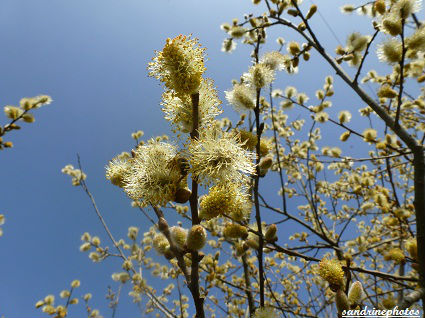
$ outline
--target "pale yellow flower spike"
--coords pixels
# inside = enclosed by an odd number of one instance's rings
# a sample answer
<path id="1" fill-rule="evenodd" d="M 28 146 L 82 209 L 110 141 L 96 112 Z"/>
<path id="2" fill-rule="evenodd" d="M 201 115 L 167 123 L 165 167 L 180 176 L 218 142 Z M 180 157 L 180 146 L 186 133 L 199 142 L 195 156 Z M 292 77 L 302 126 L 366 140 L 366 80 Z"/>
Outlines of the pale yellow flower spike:
<path id="1" fill-rule="evenodd" d="M 168 202 L 173 200 L 182 177 L 180 169 L 173 159 L 176 157 L 176 148 L 169 144 L 163 142 L 159 142 L 151 140 L 148 144 L 138 147 L 136 151 L 128 172 L 125 176 L 124 181 L 124 190 L 132 200 L 141 200 L 141 204 L 157 204 L 164 205 Z"/>
<path id="2" fill-rule="evenodd" d="M 106 178 L 111 181 L 112 184 L 122 188 L 125 184 L 124 179 L 126 175 L 129 171 L 130 164 L 129 163 L 130 158 L 122 158 L 118 157 L 112 159 L 106 167 Z"/>
<path id="3" fill-rule="evenodd" d="M 225 95 L 228 102 L 234 107 L 236 111 L 240 112 L 244 112 L 249 111 L 255 108 L 255 91 L 250 87 L 242 83 L 243 84 L 235 84 L 232 90 L 228 91 L 225 91 Z"/>
<path id="4" fill-rule="evenodd" d="M 319 264 L 319 275 L 325 280 L 329 283 L 332 288 L 337 289 L 342 288 L 344 284 L 344 272 L 340 263 L 338 260 L 334 260 L 322 259 L 320 263 Z"/>
<path id="5" fill-rule="evenodd" d="M 237 221 L 241 221 L 249 217 L 251 210 L 251 203 L 247 194 L 241 191 L 242 187 L 238 184 L 229 183 L 227 184 L 221 184 L 210 188 L 209 193 L 201 199 L 200 206 L 200 218 L 203 219 L 208 220 L 221 215 L 225 214 Z"/>
<path id="6" fill-rule="evenodd" d="M 197 38 L 193 39 L 189 36 L 180 35 L 173 39 L 167 39 L 166 44 L 162 51 L 157 51 L 155 56 L 148 67 L 150 71 L 149 75 L 155 77 L 165 84 L 167 88 L 172 89 L 178 94 L 192 94 L 197 93 L 202 80 L 202 75 L 205 71 L 204 60 L 204 55 L 205 49 L 200 47 Z"/>
<path id="7" fill-rule="evenodd" d="M 255 174 L 255 167 L 253 161 L 255 158 L 255 154 L 244 149 L 237 134 L 229 133 L 224 133 L 215 129 L 210 129 L 203 132 L 198 140 L 194 140 L 189 144 L 188 149 L 190 154 L 191 172 L 200 179 L 200 182 L 204 184 L 223 182 L 233 182 L 240 183 L 245 181 L 245 174 Z"/>
<path id="8" fill-rule="evenodd" d="M 165 119 L 169 120 L 178 130 L 186 133 L 192 131 L 192 104 L 190 95 L 179 95 L 173 90 L 167 90 L 162 97 L 162 109 L 165 114 Z M 222 111 L 220 107 L 221 101 L 219 100 L 217 92 L 211 79 L 202 79 L 199 89 L 199 126 L 203 127 L 211 123 Z"/>

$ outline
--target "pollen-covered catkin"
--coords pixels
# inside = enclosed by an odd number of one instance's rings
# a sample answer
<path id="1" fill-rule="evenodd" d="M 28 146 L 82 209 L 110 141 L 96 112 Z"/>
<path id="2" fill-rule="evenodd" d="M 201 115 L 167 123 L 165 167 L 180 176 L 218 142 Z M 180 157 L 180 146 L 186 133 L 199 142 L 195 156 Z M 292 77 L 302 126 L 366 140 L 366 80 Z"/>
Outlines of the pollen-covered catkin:
<path id="1" fill-rule="evenodd" d="M 341 265 L 339 261 L 334 259 L 333 260 L 323 259 L 322 259 L 319 264 L 319 275 L 330 284 L 331 288 L 333 288 L 338 289 L 343 287 L 344 283 L 344 272 Z"/>
<path id="2" fill-rule="evenodd" d="M 149 75 L 155 77 L 165 84 L 167 88 L 172 89 L 178 94 L 184 95 L 197 93 L 202 80 L 202 75 L 205 71 L 204 60 L 204 53 L 205 49 L 200 46 L 197 39 L 193 39 L 189 36 L 180 35 L 172 39 L 167 39 L 166 44 L 162 51 L 158 51 L 148 67 L 150 71 Z"/>

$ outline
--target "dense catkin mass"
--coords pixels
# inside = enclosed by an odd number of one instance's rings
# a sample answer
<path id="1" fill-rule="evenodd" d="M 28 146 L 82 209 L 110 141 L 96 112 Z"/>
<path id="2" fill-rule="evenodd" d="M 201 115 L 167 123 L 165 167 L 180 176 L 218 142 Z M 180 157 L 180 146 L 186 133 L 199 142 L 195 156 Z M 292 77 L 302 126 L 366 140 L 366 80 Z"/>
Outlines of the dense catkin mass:
<path id="1" fill-rule="evenodd" d="M 409 253 L 411 257 L 412 258 L 416 260 L 417 258 L 417 240 L 414 238 L 410 238 L 412 239 L 407 240 L 405 244 L 406 248 Z"/>
<path id="2" fill-rule="evenodd" d="M 111 181 L 112 184 L 122 188 L 125 184 L 124 180 L 126 175 L 130 170 L 130 164 L 131 158 L 130 154 L 126 153 L 122 153 L 111 160 L 106 168 L 106 178 Z"/>
<path id="3" fill-rule="evenodd" d="M 232 90 L 228 91 L 225 91 L 225 96 L 228 102 L 233 106 L 236 111 L 241 112 L 246 112 L 255 109 L 255 91 L 250 87 L 243 83 L 239 84 L 235 84 Z"/>
<path id="4" fill-rule="evenodd" d="M 243 74 L 243 77 L 245 81 L 249 83 L 252 87 L 256 89 L 260 89 L 267 86 L 274 80 L 275 76 L 275 72 L 270 67 L 265 64 L 261 63 L 259 63 L 254 65 L 249 69 L 248 73 Z"/>
<path id="5" fill-rule="evenodd" d="M 364 36 L 357 32 L 353 32 L 355 33 L 350 34 L 348 38 L 347 39 L 347 47 L 349 52 L 356 51 L 361 51 L 365 50 L 369 40 L 369 36 Z"/>
<path id="6" fill-rule="evenodd" d="M 332 286 L 336 288 L 341 288 L 344 284 L 344 272 L 339 261 L 334 259 L 332 260 L 324 259 L 323 258 L 319 264 L 319 275 L 325 280 Z"/>
<path id="7" fill-rule="evenodd" d="M 377 131 L 373 129 L 365 129 L 363 132 L 363 138 L 365 142 L 374 142 L 376 139 L 377 135 Z"/>
<path id="8" fill-rule="evenodd" d="M 240 129 L 236 131 L 239 134 L 242 145 L 242 147 L 248 150 L 252 151 L 256 149 L 256 146 L 258 142 L 257 135 L 249 131 L 242 129 Z"/>
<path id="9" fill-rule="evenodd" d="M 155 77 L 165 84 L 167 88 L 172 89 L 178 94 L 188 95 L 197 93 L 202 80 L 202 75 L 205 71 L 204 60 L 204 53 L 205 49 L 200 47 L 197 39 L 193 39 L 189 36 L 180 35 L 173 39 L 167 39 L 166 44 L 162 51 L 157 51 L 155 56 L 148 67 L 150 71 L 149 75 Z"/>
<path id="10" fill-rule="evenodd" d="M 232 183 L 227 183 L 225 184 L 221 184 L 211 187 L 208 194 L 202 197 L 200 203 L 200 213 L 199 215 L 201 219 L 209 220 L 220 215 L 227 215 L 238 221 L 242 221 L 249 216 L 251 209 L 251 202 L 248 195 L 243 191 L 241 185 Z"/>
<path id="11" fill-rule="evenodd" d="M 223 236 L 228 239 L 232 239 L 241 238 L 245 239 L 248 235 L 248 231 L 246 227 L 239 224 L 229 223 L 224 226 L 223 231 Z"/>
<path id="12" fill-rule="evenodd" d="M 200 182 L 204 184 L 226 182 L 242 183 L 246 179 L 245 174 L 255 174 L 255 167 L 253 161 L 255 158 L 255 154 L 244 149 L 237 134 L 224 132 L 214 128 L 205 130 L 200 134 L 199 139 L 192 140 L 188 147 L 188 151 L 190 155 L 191 171 L 194 175 L 198 177 Z"/>
<path id="13" fill-rule="evenodd" d="M 260 61 L 261 63 L 262 64 L 266 66 L 272 70 L 283 70 L 285 66 L 286 62 L 286 60 L 285 56 L 281 53 L 277 51 L 270 51 L 272 52 L 268 52 L 263 55 Z"/>
<path id="14" fill-rule="evenodd" d="M 144 205 L 155 204 L 164 205 L 175 198 L 176 190 L 179 188 L 182 177 L 180 169 L 173 159 L 176 157 L 176 147 L 167 143 L 151 140 L 146 144 L 137 148 L 128 172 L 125 176 L 124 181 L 124 190 L 131 199 L 140 201 Z"/>
<path id="15" fill-rule="evenodd" d="M 388 261 L 393 261 L 397 264 L 399 264 L 405 261 L 405 256 L 402 250 L 398 248 L 392 248 L 384 255 L 384 259 Z"/>
<path id="16" fill-rule="evenodd" d="M 392 64 L 400 62 L 402 55 L 402 47 L 401 42 L 395 39 L 390 39 L 386 41 L 377 46 L 377 53 L 378 57 L 381 61 L 386 62 L 389 64 Z"/>
<path id="17" fill-rule="evenodd" d="M 206 231 L 203 226 L 199 225 L 195 225 L 189 230 L 186 241 L 186 245 L 189 250 L 197 251 L 203 248 L 206 242 L 207 235 Z"/>
<path id="18" fill-rule="evenodd" d="M 406 44 L 408 48 L 412 50 L 423 51 L 425 50 L 425 27 L 423 26 L 422 26 L 416 30 L 411 36 L 406 39 Z"/>
<path id="19" fill-rule="evenodd" d="M 343 8 L 348 12 L 360 12 L 371 17 L 374 30 L 371 34 L 349 33 L 346 44 L 337 46 L 335 60 L 329 47 L 321 47 L 314 35 L 317 5 L 296 7 L 303 0 L 251 0 L 268 8 L 264 15 L 247 13 L 242 22 L 236 19 L 222 25 L 227 37 L 223 48 L 227 53 L 235 48 L 237 38 L 252 49 L 249 72 L 233 83 L 225 98 L 240 114 L 239 118 L 218 120 L 220 102 L 212 80 L 204 78 L 204 50 L 190 37 L 179 36 L 169 40 L 150 65 L 151 74 L 165 83 L 161 106 L 178 139 L 178 147 L 158 140 L 139 144 L 140 133 L 131 135 L 139 146 L 127 160 L 111 162 L 107 169 L 108 180 L 122 187 L 134 201 L 134 205 L 154 205 L 146 215 L 155 226 L 141 238 L 136 227 L 130 227 L 127 236 L 116 244 L 126 254 L 121 267 L 130 273 L 117 274 L 116 280 L 133 284 L 132 291 L 141 293 L 147 316 L 174 315 L 204 317 L 225 316 L 231 317 L 276 318 L 286 314 L 294 317 L 339 316 L 335 313 L 365 305 L 395 306 L 398 292 L 393 283 L 401 263 L 407 273 L 396 281 L 416 289 L 422 250 L 421 240 L 416 241 L 415 196 L 417 171 L 410 159 L 419 155 L 408 150 L 425 132 L 425 124 L 421 119 L 425 113 L 425 91 L 409 89 L 410 82 L 425 81 L 424 69 L 425 29 L 411 14 L 416 11 L 413 0 L 377 0 Z M 311 48 L 346 81 L 345 65 L 357 66 L 350 86 L 363 102 L 359 118 L 347 110 L 350 104 L 349 95 L 337 111 L 328 110 L 339 85 L 328 75 L 322 87 L 312 87 L 314 80 L 303 76 L 301 86 L 287 78 L 282 82 L 272 82 L 278 70 L 305 69 Z M 283 39 L 278 39 L 279 50 L 261 55 L 272 35 L 267 30 L 276 24 L 298 30 L 297 39 L 287 32 L 289 44 L 285 47 Z M 105 260 L 113 245 L 102 247 L 99 239 L 85 236 L 80 249 L 89 253 L 93 261 Z M 169 280 L 179 288 L 165 287 L 162 293 L 142 280 L 142 272 Z M 383 41 L 378 50 L 380 59 L 389 65 L 368 69 L 376 61 L 367 53 L 376 47 L 376 41 Z M 393 124 L 398 96 L 402 112 L 396 128 Z M 152 247 L 161 255 L 162 262 L 150 257 Z M 312 103 L 308 104 L 309 97 L 299 91 L 307 84 Z M 13 119 L 23 110 L 7 109 Z M 358 88 L 369 81 L 371 93 Z M 350 140 L 349 144 L 340 149 L 337 142 Z M 192 113 L 199 105 L 199 117 Z M 130 270 L 140 271 L 136 279 Z M 308 35 L 298 44 L 302 34 Z M 295 112 L 288 109 L 296 105 Z"/>
<path id="20" fill-rule="evenodd" d="M 154 236 L 153 241 L 153 246 L 157 253 L 162 255 L 166 253 L 167 249 L 169 249 L 170 246 L 169 243 L 166 238 L 162 233 L 158 233 Z"/>
<path id="21" fill-rule="evenodd" d="M 393 6 L 390 11 L 396 18 L 401 19 L 406 19 L 413 13 L 414 13 L 418 12 L 421 8 L 421 0 L 398 0 Z"/>
<path id="22" fill-rule="evenodd" d="M 177 129 L 183 132 L 190 132 L 192 129 L 192 122 L 193 118 L 192 111 L 192 103 L 191 96 L 187 94 L 178 94 L 173 90 L 168 90 L 163 93 L 161 106 L 165 114 L 165 119 L 169 120 Z M 204 127 L 212 122 L 222 111 L 220 108 L 221 101 L 219 100 L 217 92 L 211 79 L 202 79 L 199 89 L 199 126 Z"/>
<path id="23" fill-rule="evenodd" d="M 173 242 L 174 246 L 181 250 L 184 250 L 185 248 L 186 240 L 188 235 L 188 231 L 185 229 L 179 226 L 174 226 L 169 229 L 170 233 L 170 237 L 172 242 Z"/>
<path id="24" fill-rule="evenodd" d="M 382 85 L 377 93 L 378 97 L 383 98 L 394 98 L 397 96 L 397 92 L 392 88 L 388 85 Z"/>

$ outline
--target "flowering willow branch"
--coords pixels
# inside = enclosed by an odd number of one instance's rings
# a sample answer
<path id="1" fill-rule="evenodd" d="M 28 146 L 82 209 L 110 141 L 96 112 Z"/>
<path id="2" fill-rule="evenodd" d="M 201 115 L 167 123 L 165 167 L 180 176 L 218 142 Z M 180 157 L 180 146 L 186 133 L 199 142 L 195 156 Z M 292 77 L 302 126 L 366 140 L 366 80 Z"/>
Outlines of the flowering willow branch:
<path id="1" fill-rule="evenodd" d="M 125 261 L 127 260 L 123 252 L 118 243 L 114 238 L 97 206 L 97 205 L 93 196 L 89 190 L 85 181 L 82 177 L 80 180 L 80 184 L 83 189 L 88 196 L 96 213 L 97 216 L 101 222 L 103 227 L 108 235 L 108 236 L 115 247 L 118 251 L 121 258 Z M 168 318 L 179 318 L 171 312 L 148 288 L 144 287 L 144 291 L 148 297 L 157 308 Z M 83 171 L 81 163 L 80 156 L 77 154 L 78 165 L 81 172 Z M 135 273 L 137 272 L 131 267 L 132 272 Z"/>
<path id="2" fill-rule="evenodd" d="M 289 21 L 281 18 L 270 16 L 270 18 L 278 20 L 283 25 L 292 29 L 302 36 L 329 64 L 341 78 L 345 82 L 351 87 L 364 102 L 372 108 L 375 112 L 385 123 L 407 146 L 412 152 L 414 156 L 413 164 L 414 168 L 414 203 L 416 215 L 417 229 L 418 255 L 418 259 L 420 279 L 420 285 L 425 287 L 425 159 L 423 146 L 405 129 L 396 123 L 396 121 L 389 115 L 385 109 L 378 104 L 353 80 L 350 77 L 325 50 L 317 39 L 310 27 L 307 21 L 305 21 L 307 28 L 311 34 L 311 37 L 306 34 Z M 425 296 L 423 300 L 425 305 Z"/>
<path id="3" fill-rule="evenodd" d="M 256 173 L 254 177 L 254 195 L 255 215 L 258 231 L 260 233 L 263 233 L 262 228 L 261 216 L 259 198 L 259 189 L 260 169 L 259 165 L 261 157 L 260 152 L 261 154 L 260 148 L 261 136 L 264 125 L 260 123 L 260 103 L 261 87 L 257 87 L 256 92 L 256 102 L 254 110 L 255 117 L 256 131 L 257 144 L 256 145 Z M 259 245 L 257 251 L 259 270 L 260 303 L 260 307 L 264 307 L 265 300 L 264 279 L 263 254 L 264 239 L 262 234 L 259 237 Z M 261 37 L 259 32 L 257 32 L 257 41 L 254 53 L 255 55 L 256 63 L 258 63 L 259 59 L 258 57 Z"/>
<path id="4" fill-rule="evenodd" d="M 191 281 L 190 276 L 188 272 L 186 264 L 184 260 L 184 255 L 175 245 L 172 239 L 171 240 L 171 236 L 168 224 L 164 217 L 164 215 L 161 209 L 160 209 L 156 206 L 152 206 L 152 207 L 156 214 L 158 219 L 158 227 L 161 232 L 165 236 L 167 240 L 170 245 L 170 248 L 177 260 L 178 265 L 185 277 L 186 281 L 189 287 Z"/>

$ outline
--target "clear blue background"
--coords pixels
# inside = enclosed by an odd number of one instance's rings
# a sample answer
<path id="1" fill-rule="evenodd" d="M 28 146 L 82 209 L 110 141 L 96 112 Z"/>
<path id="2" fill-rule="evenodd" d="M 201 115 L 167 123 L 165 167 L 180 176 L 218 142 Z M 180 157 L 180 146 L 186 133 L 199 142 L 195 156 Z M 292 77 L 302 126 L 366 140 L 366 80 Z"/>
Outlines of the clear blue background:
<path id="1" fill-rule="evenodd" d="M 131 132 L 142 128 L 146 138 L 170 132 L 168 124 L 162 117 L 159 104 L 162 89 L 157 81 L 147 77 L 146 66 L 156 49 L 161 49 L 167 37 L 193 33 L 208 50 L 207 75 L 214 79 L 223 100 L 223 91 L 231 87 L 231 79 L 237 78 L 247 69 L 250 62 L 249 50 L 239 45 L 237 51 L 230 55 L 219 52 L 224 34 L 218 25 L 252 11 L 251 1 L 245 0 L 155 0 L 0 0 L 0 105 L 17 104 L 21 97 L 48 94 L 55 100 L 52 104 L 34 112 L 36 119 L 35 124 L 23 124 L 23 130 L 12 132 L 7 139 L 14 142 L 15 148 L 0 152 L 0 179 L 2 183 L 0 195 L 0 212 L 5 214 L 4 236 L 0 240 L 0 317 L 42 317 L 42 313 L 34 308 L 35 302 L 50 293 L 57 294 L 76 278 L 82 281 L 79 293 L 91 292 L 94 296 L 92 303 L 106 317 L 111 316 L 104 297 L 108 285 L 113 284 L 110 274 L 120 270 L 120 264 L 111 260 L 98 264 L 90 262 L 86 253 L 79 252 L 80 236 L 85 231 L 100 236 L 104 244 L 109 242 L 87 198 L 80 188 L 72 187 L 69 178 L 59 171 L 68 163 L 76 164 L 76 153 L 80 154 L 84 168 L 88 176 L 87 182 L 115 236 L 125 238 L 128 226 L 134 225 L 147 229 L 146 219 L 133 208 L 119 189 L 109 184 L 104 177 L 104 167 L 113 156 L 132 147 Z M 324 76 L 334 73 L 322 62 L 314 56 L 312 62 L 301 66 L 300 76 L 281 75 L 275 86 L 281 88 L 292 85 L 314 97 L 314 92 L 322 87 Z M 368 21 L 362 17 L 347 18 L 338 12 L 343 1 L 318 1 L 320 13 L 332 25 L 340 41 L 345 42 L 345 34 L 359 29 L 359 24 Z M 333 99 L 335 112 L 349 108 L 356 118 L 356 109 L 363 107 L 358 99 L 354 99 L 344 83 L 335 84 L 337 93 Z M 317 15 L 312 22 L 318 29 L 319 37 L 333 49 L 339 43 Z M 124 296 L 116 317 L 137 317 L 137 308 Z M 295 38 L 293 32 L 280 28 L 272 33 L 270 48 L 278 48 L 274 41 L 278 35 L 288 39 Z M 83 305 L 79 304 L 71 313 L 71 317 L 83 316 Z M 274 181 L 267 185 L 271 188 L 270 194 L 279 205 Z M 224 102 L 225 116 L 235 116 L 234 111 Z M 150 280 L 151 285 L 160 287 L 164 284 Z M 328 136 L 341 133 L 340 129 L 334 129 Z M 346 147 L 357 145 L 353 137 Z M 364 25 L 362 30 L 371 32 L 369 25 Z"/>

